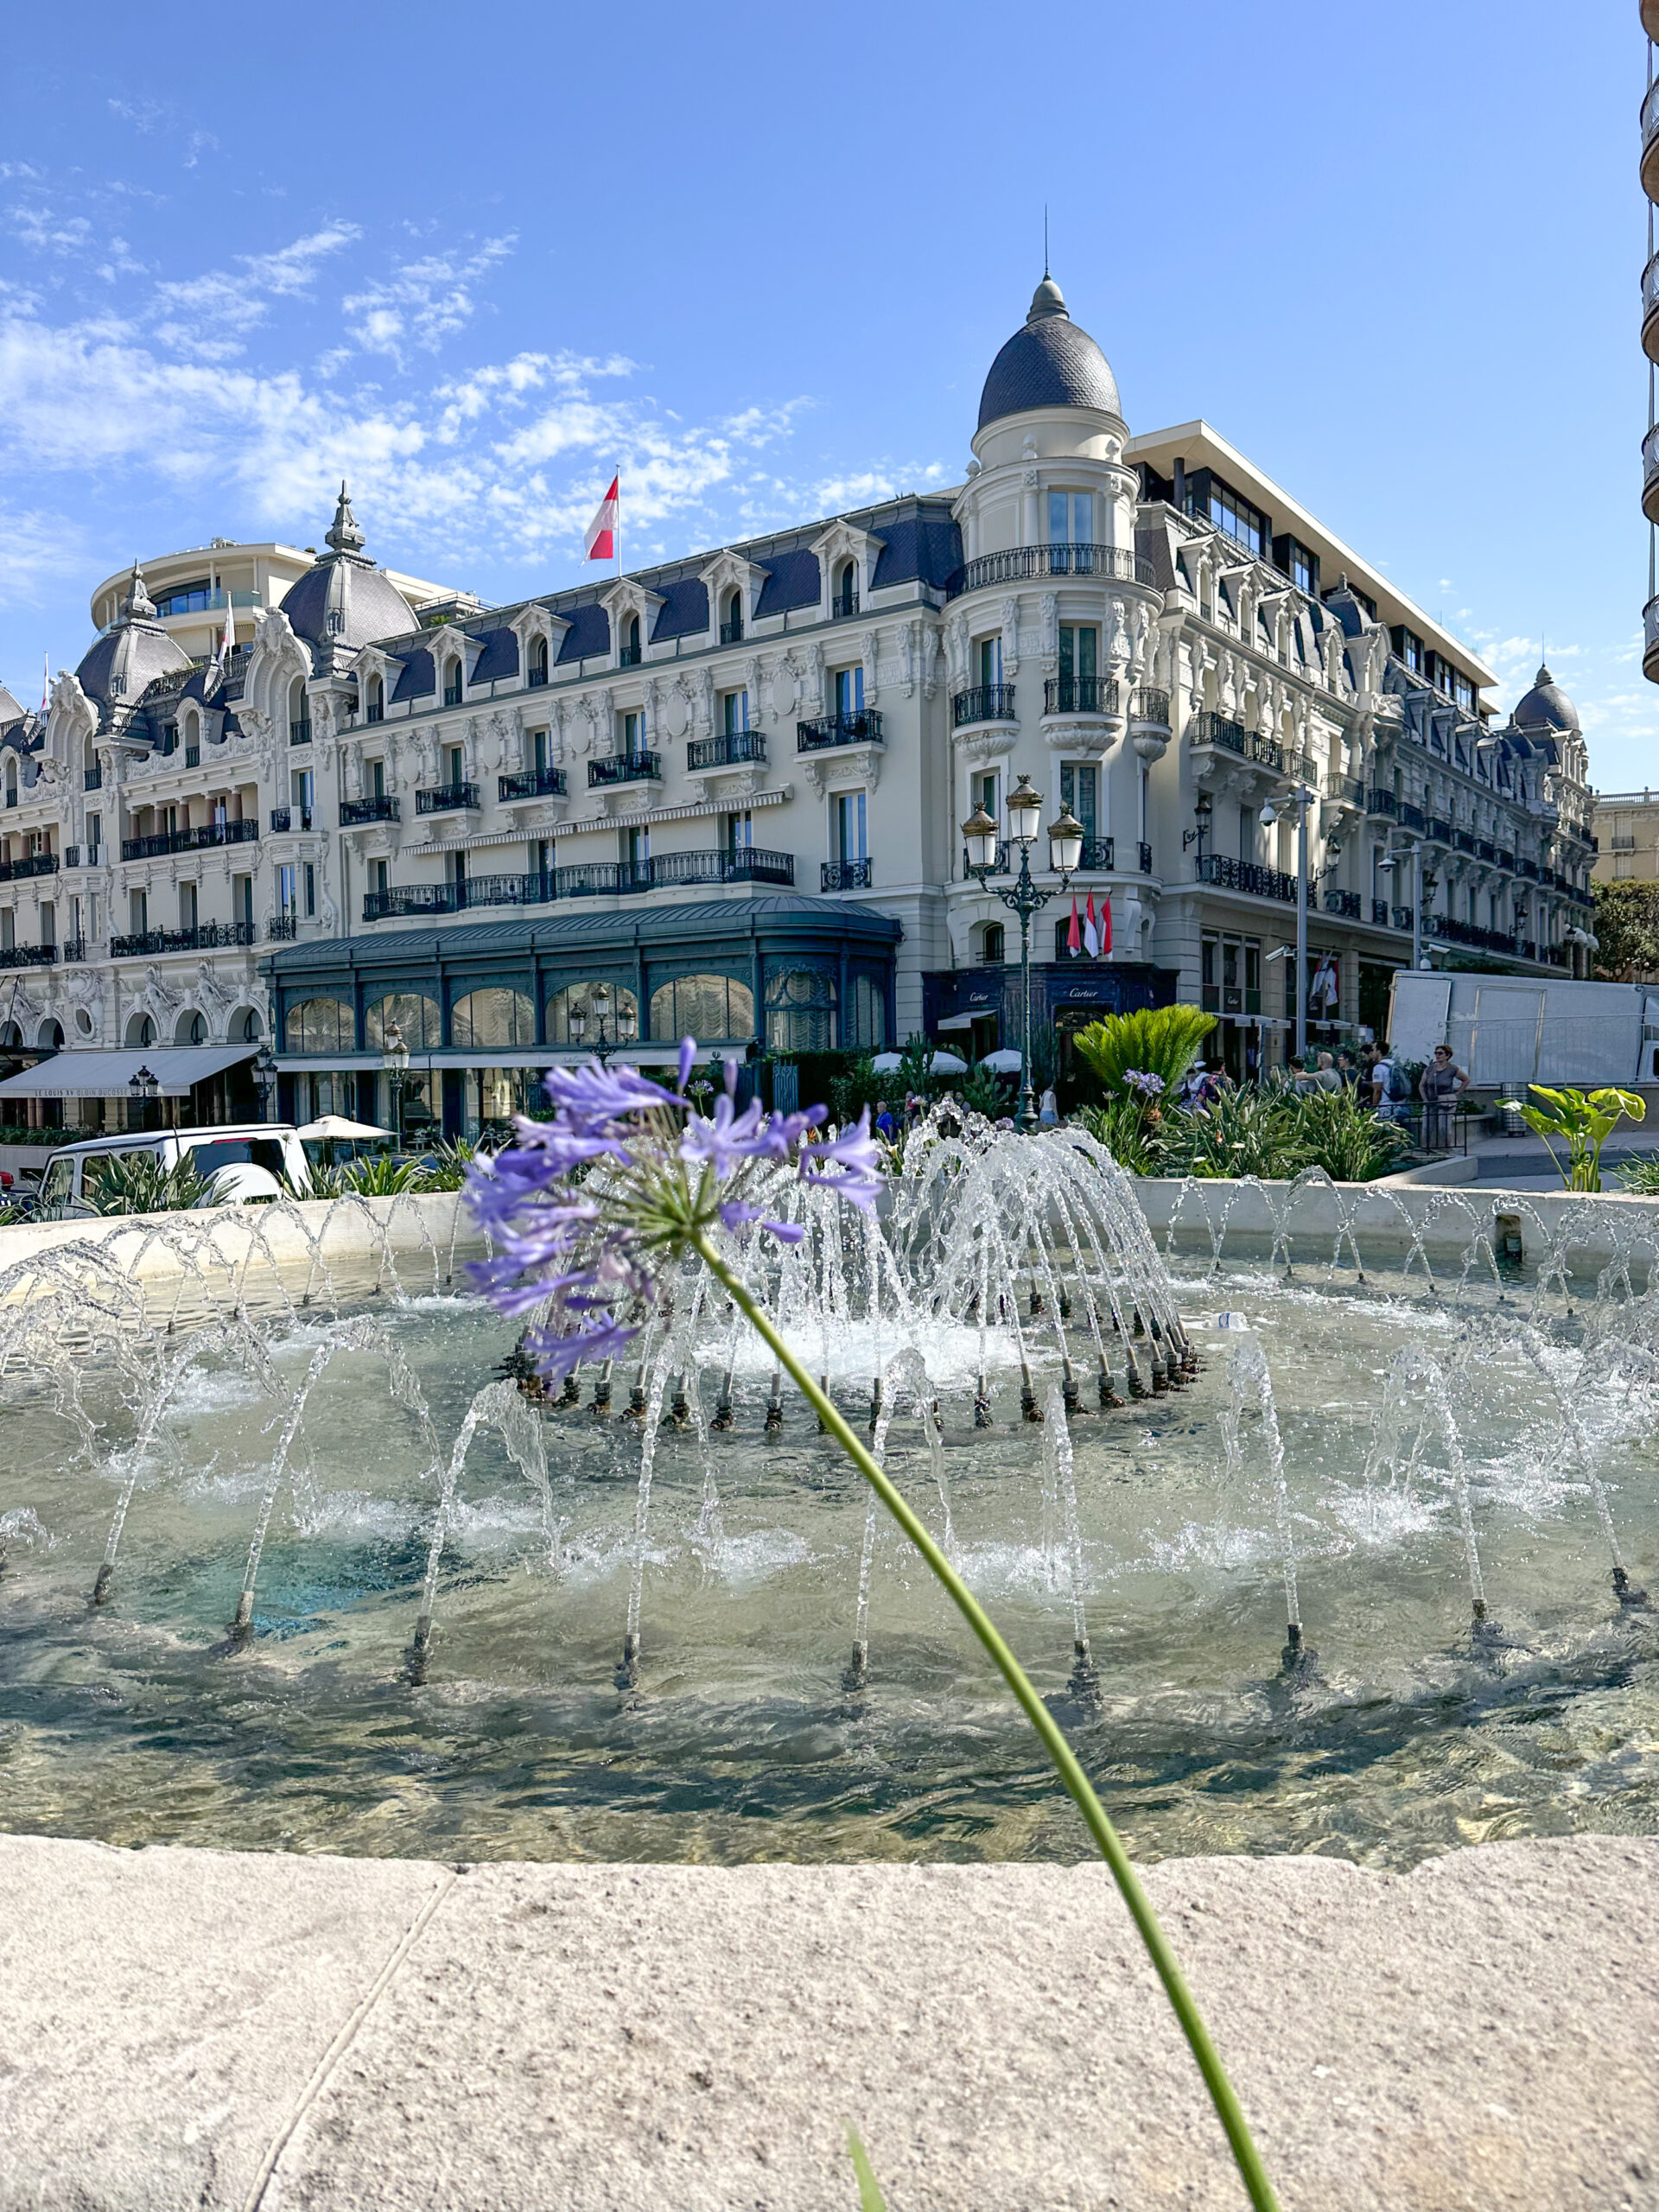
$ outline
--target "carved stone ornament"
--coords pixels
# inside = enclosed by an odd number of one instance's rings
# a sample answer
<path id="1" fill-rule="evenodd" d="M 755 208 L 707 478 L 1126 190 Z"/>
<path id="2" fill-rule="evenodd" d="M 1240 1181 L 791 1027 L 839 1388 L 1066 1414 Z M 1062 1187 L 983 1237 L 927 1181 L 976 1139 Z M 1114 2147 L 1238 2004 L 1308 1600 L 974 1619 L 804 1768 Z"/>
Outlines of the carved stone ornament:
<path id="1" fill-rule="evenodd" d="M 873 794 L 880 781 L 881 761 L 880 747 L 856 746 L 836 750 L 833 754 L 804 755 L 799 763 L 816 796 L 822 798 L 829 790 L 862 786 Z"/>

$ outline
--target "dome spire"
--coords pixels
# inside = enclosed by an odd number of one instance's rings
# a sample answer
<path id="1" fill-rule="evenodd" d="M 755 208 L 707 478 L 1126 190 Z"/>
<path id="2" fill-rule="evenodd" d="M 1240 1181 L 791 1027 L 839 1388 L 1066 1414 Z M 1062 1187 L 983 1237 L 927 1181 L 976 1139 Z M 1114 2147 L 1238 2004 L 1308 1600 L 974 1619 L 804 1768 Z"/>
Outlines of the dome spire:
<path id="1" fill-rule="evenodd" d="M 1046 255 L 1046 265 L 1043 279 L 1033 294 L 1027 321 L 1029 325 L 1052 315 L 1070 318 L 1060 289 L 1049 274 Z"/>
<path id="2" fill-rule="evenodd" d="M 121 616 L 127 620 L 154 620 L 156 616 L 156 607 L 147 594 L 139 561 L 135 556 L 127 594 L 121 605 Z"/>
<path id="3" fill-rule="evenodd" d="M 332 528 L 326 534 L 325 542 L 338 554 L 359 554 L 365 543 L 365 535 L 353 518 L 346 483 L 343 480 Z"/>

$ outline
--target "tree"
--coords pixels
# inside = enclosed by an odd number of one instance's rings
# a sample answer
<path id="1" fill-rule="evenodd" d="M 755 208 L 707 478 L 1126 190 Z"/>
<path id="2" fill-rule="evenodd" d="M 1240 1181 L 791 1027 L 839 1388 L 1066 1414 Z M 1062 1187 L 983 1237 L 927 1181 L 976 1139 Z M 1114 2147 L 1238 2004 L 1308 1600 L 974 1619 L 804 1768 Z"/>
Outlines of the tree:
<path id="1" fill-rule="evenodd" d="M 1600 978 L 1624 982 L 1650 981 L 1659 977 L 1659 882 L 1618 881 L 1592 883 L 1594 908 L 1593 931 L 1599 941 L 1594 970 Z"/>

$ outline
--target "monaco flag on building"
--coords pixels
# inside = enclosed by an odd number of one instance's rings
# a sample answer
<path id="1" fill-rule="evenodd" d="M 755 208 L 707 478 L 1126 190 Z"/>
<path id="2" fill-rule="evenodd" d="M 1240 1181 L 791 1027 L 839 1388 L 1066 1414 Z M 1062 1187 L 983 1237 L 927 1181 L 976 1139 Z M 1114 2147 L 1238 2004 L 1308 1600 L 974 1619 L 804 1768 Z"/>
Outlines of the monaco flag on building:
<path id="1" fill-rule="evenodd" d="M 1069 928 L 1066 938 L 1067 950 L 1070 957 L 1076 957 L 1082 948 L 1078 912 L 1074 893 L 1072 898 Z"/>
<path id="2" fill-rule="evenodd" d="M 619 522 L 620 494 L 620 473 L 613 481 L 586 532 L 584 558 L 588 560 L 607 560 L 613 557 Z"/>

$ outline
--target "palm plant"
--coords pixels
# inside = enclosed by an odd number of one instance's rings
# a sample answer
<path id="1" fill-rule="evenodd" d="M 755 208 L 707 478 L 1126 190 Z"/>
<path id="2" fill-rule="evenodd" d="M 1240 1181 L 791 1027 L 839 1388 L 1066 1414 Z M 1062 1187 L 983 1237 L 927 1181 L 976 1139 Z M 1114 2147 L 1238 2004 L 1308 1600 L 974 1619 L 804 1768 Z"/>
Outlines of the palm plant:
<path id="1" fill-rule="evenodd" d="M 98 1215 L 135 1215 L 192 1208 L 201 1199 L 206 1186 L 192 1154 L 186 1152 L 170 1171 L 158 1153 L 137 1151 L 99 1157 L 83 1176 L 83 1199 Z"/>
<path id="2" fill-rule="evenodd" d="M 1076 1050 L 1109 1094 L 1123 1092 L 1130 1073 L 1156 1077 L 1163 1096 L 1171 1096 L 1194 1065 L 1204 1040 L 1216 1026 L 1217 1017 L 1189 1005 L 1173 1005 L 1106 1017 L 1077 1032 L 1074 1040 Z"/>

